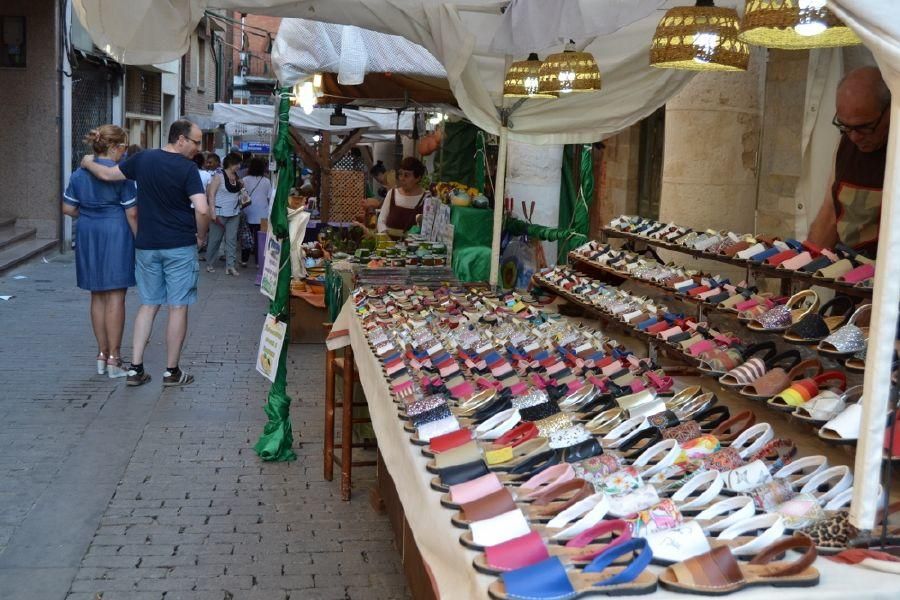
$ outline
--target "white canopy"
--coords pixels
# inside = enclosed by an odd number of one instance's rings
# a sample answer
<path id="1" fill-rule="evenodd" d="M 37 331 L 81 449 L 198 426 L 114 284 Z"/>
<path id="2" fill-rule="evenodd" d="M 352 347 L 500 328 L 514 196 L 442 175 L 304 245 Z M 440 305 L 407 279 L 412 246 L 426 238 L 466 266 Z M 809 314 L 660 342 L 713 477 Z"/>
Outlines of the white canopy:
<path id="1" fill-rule="evenodd" d="M 414 111 L 405 111 L 400 114 L 399 127 L 396 111 L 381 109 L 346 109 L 342 112 L 347 118 L 347 126 L 334 126 L 330 124 L 330 118 L 334 111 L 329 108 L 315 108 L 308 116 L 300 107 L 293 107 L 290 112 L 290 125 L 304 132 L 313 133 L 320 131 L 326 131 L 343 134 L 359 128 L 365 129 L 367 133 L 392 133 L 396 131 L 407 132 L 412 130 L 415 117 Z M 221 103 L 214 103 L 212 120 L 218 124 L 239 123 L 246 125 L 273 126 L 275 117 L 274 106 L 268 105 L 248 105 Z"/>
<path id="2" fill-rule="evenodd" d="M 570 143 L 594 141 L 621 130 L 651 113 L 681 88 L 691 75 L 681 72 L 647 68 L 649 41 L 661 14 L 640 15 L 652 3 L 633 0 L 627 18 L 644 17 L 631 24 L 622 23 L 624 0 L 575 0 L 585 15 L 597 15 L 595 22 L 614 22 L 625 27 L 592 40 L 582 40 L 598 60 L 605 89 L 555 100 L 529 100 L 503 128 L 496 108 L 505 66 L 512 58 L 522 58 L 512 46 L 507 56 L 490 41 L 516 38 L 512 27 L 514 12 L 502 18 L 500 8 L 528 13 L 527 23 L 545 23 L 548 38 L 567 37 L 558 1 L 461 0 L 457 3 L 434 0 L 129 0 L 74 0 L 74 8 L 99 48 L 127 64 L 151 64 L 180 58 L 188 49 L 192 32 L 208 7 L 350 25 L 401 36 L 426 48 L 444 66 L 452 90 L 466 116 L 482 129 L 500 134 L 501 148 L 498 164 L 498 195 L 502 195 L 507 137 L 531 143 Z M 863 419 L 857 455 L 855 495 L 851 513 L 853 523 L 868 530 L 875 521 L 876 508 L 870 500 L 877 496 L 891 363 L 900 295 L 900 279 L 889 275 L 900 270 L 900 182 L 896 169 L 900 148 L 900 128 L 894 126 L 889 135 L 873 312 L 865 381 Z M 900 7 L 895 0 L 828 0 L 828 5 L 857 32 L 872 51 L 895 98 L 900 92 Z M 891 107 L 891 121 L 900 124 L 900 103 Z M 719 6 L 734 6 L 739 0 L 719 0 Z M 495 221 L 495 244 L 499 239 L 499 221 Z M 665 5 L 689 4 L 689 0 L 679 0 Z M 543 6 L 546 18 L 539 18 Z"/>

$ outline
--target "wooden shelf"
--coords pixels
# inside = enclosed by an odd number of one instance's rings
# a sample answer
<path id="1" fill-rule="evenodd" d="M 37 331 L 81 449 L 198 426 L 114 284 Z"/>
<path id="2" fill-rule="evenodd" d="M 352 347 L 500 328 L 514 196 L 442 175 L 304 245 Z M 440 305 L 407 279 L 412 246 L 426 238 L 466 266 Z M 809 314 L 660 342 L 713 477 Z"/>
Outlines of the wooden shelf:
<path id="1" fill-rule="evenodd" d="M 688 248 L 667 242 L 647 238 L 606 227 L 602 229 L 602 233 L 609 238 L 621 238 L 643 243 L 649 246 L 686 254 L 699 258 L 715 261 L 746 269 L 758 277 L 775 278 L 795 284 L 800 284 L 805 288 L 816 286 L 832 289 L 848 295 L 869 299 L 872 297 L 872 289 L 859 288 L 835 281 L 824 280 L 805 273 L 776 268 L 771 266 Z"/>

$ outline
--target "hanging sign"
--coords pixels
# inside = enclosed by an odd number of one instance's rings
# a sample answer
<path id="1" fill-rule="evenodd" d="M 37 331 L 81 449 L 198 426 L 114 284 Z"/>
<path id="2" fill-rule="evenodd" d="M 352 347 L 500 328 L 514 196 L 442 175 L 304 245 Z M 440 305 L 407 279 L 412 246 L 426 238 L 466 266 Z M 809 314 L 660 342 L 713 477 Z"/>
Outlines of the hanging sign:
<path id="1" fill-rule="evenodd" d="M 286 334 L 287 324 L 279 321 L 272 315 L 268 314 L 265 320 L 261 335 L 256 366 L 256 370 L 261 374 L 274 383 L 280 357 Z"/>
<path id="2" fill-rule="evenodd" d="M 260 292 L 272 300 L 274 300 L 280 271 L 281 243 L 269 232 L 266 243 L 263 271 L 260 286 Z"/>

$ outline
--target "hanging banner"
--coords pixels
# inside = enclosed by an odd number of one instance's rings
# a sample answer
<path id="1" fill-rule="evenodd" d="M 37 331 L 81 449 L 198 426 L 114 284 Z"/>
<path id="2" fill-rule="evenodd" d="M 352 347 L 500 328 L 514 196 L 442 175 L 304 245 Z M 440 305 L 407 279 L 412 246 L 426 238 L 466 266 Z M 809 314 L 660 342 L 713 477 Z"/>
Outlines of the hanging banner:
<path id="1" fill-rule="evenodd" d="M 267 238 L 263 271 L 260 286 L 260 292 L 272 300 L 274 300 L 277 286 L 280 268 L 281 246 L 281 242 L 270 234 Z"/>
<path id="2" fill-rule="evenodd" d="M 257 371 L 274 383 L 287 328 L 286 323 L 277 321 L 275 316 L 268 314 L 262 330 L 258 352 L 256 367 Z"/>

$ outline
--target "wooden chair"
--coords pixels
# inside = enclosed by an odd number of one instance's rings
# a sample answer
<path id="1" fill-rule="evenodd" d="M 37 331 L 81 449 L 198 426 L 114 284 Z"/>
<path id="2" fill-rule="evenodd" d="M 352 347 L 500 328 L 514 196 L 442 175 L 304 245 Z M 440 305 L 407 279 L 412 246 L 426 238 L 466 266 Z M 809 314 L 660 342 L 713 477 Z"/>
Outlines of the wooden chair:
<path id="1" fill-rule="evenodd" d="M 349 502 L 351 494 L 351 472 L 353 466 L 375 466 L 376 460 L 352 461 L 352 449 L 366 447 L 365 443 L 352 441 L 352 431 L 355 424 L 372 422 L 369 418 L 353 418 L 353 408 L 359 406 L 367 406 L 366 402 L 353 402 L 354 383 L 359 381 L 359 375 L 354 362 L 352 349 L 349 345 L 343 349 L 343 355 L 339 356 L 337 351 L 326 349 L 325 423 L 324 450 L 324 478 L 329 481 L 333 481 L 333 466 L 337 463 L 341 468 L 341 499 Z M 341 440 L 335 440 L 335 408 L 341 408 Z M 337 375 L 342 378 L 342 400 L 338 403 L 335 396 Z M 335 453 L 335 445 L 340 446 L 340 456 Z M 325 326 L 330 329 L 330 323 Z"/>

